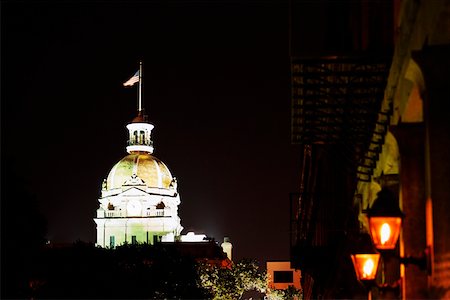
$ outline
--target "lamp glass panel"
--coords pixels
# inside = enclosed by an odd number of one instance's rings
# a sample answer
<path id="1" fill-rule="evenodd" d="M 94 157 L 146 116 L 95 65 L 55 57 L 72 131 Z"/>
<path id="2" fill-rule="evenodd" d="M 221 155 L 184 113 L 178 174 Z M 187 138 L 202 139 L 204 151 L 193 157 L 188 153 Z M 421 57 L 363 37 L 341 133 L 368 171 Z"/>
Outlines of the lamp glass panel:
<path id="1" fill-rule="evenodd" d="M 380 250 L 384 250 L 395 249 L 396 245 L 399 235 L 401 228 L 402 219 L 399 217 L 389 217 L 373 216 L 369 218 L 369 226 L 373 242 L 376 248 Z"/>
<path id="2" fill-rule="evenodd" d="M 375 254 L 352 254 L 351 256 L 355 270 L 358 280 L 365 281 L 374 280 L 377 272 L 380 256 L 379 252 Z"/>

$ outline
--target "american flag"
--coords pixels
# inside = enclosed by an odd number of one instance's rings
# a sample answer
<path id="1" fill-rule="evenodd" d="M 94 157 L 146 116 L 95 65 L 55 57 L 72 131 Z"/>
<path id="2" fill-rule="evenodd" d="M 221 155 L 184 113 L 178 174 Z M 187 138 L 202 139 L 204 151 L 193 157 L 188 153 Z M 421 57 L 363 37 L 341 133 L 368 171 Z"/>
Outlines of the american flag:
<path id="1" fill-rule="evenodd" d="M 122 84 L 125 86 L 131 86 L 135 84 L 137 82 L 139 82 L 139 69 L 131 78 L 124 83 Z"/>

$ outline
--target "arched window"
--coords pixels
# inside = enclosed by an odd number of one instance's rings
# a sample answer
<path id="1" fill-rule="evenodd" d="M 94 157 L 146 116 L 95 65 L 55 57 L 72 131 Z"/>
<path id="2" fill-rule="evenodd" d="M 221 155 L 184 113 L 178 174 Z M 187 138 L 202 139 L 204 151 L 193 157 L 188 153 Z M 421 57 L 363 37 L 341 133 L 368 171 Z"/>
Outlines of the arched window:
<path id="1" fill-rule="evenodd" d="M 139 140 L 140 144 L 145 144 L 145 131 L 143 131 L 141 130 L 139 134 Z"/>

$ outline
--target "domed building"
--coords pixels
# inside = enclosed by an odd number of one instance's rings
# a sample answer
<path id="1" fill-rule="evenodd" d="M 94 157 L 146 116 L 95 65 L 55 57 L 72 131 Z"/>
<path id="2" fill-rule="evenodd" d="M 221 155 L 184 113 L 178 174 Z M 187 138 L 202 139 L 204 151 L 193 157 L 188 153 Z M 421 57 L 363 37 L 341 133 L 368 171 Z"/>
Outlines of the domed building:
<path id="1" fill-rule="evenodd" d="M 148 243 L 153 244 L 160 241 L 174 241 L 179 237 L 183 228 L 180 223 L 180 219 L 178 215 L 178 206 L 180 202 L 180 197 L 177 191 L 177 182 L 166 165 L 153 154 L 153 143 L 151 139 L 151 132 L 154 126 L 147 122 L 146 116 L 139 110 L 138 115 L 127 127 L 129 134 L 128 146 L 126 148 L 128 154 L 114 165 L 103 183 L 99 205 L 97 216 L 94 220 L 97 226 L 97 246 L 113 248 L 124 243 Z"/>

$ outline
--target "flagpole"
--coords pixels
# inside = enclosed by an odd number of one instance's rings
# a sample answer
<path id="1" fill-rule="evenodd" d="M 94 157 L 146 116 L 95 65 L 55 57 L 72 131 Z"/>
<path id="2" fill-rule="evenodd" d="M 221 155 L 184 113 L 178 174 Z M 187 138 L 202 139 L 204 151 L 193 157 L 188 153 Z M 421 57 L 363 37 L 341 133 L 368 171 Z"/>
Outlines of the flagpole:
<path id="1" fill-rule="evenodd" d="M 139 72 L 139 83 L 138 100 L 138 112 L 141 112 L 142 110 L 142 61 L 140 61 Z"/>

